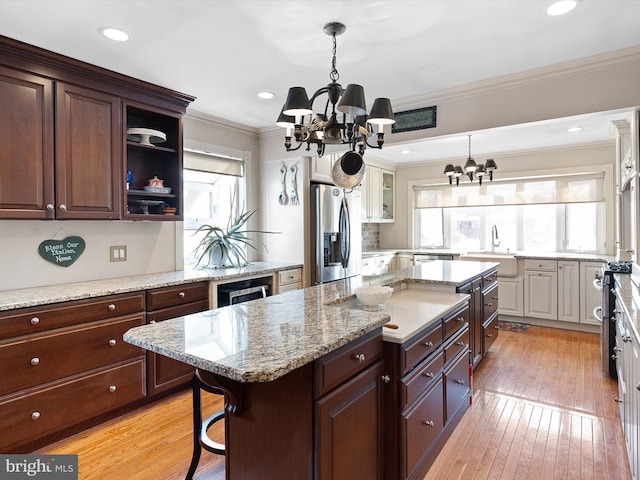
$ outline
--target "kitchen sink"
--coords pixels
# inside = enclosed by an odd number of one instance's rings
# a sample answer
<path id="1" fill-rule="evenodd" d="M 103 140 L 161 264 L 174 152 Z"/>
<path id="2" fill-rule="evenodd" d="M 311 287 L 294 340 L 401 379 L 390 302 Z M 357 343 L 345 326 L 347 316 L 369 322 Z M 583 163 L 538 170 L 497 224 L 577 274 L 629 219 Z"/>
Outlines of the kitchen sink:
<path id="1" fill-rule="evenodd" d="M 507 252 L 495 251 L 497 252 L 470 252 L 460 255 L 460 260 L 466 260 L 490 262 L 497 262 L 500 264 L 498 268 L 498 275 L 504 277 L 512 277 L 516 276 L 518 272 L 517 263 L 517 258 L 513 255 Z"/>

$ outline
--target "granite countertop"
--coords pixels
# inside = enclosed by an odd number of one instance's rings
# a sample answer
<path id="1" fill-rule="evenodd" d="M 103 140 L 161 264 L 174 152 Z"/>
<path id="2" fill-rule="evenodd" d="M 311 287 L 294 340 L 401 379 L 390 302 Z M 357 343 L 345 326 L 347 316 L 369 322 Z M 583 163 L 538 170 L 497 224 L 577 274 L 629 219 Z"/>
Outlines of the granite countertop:
<path id="1" fill-rule="evenodd" d="M 515 256 L 516 258 L 529 259 L 573 260 L 584 261 L 598 261 L 607 262 L 614 261 L 615 257 L 606 255 L 587 253 L 549 252 L 511 251 L 498 249 L 496 254 L 507 254 Z M 383 249 L 363 251 L 363 258 L 383 255 L 398 254 L 449 255 L 459 256 L 469 253 L 483 253 L 490 254 L 493 252 L 487 251 L 480 252 L 455 249 L 440 248 L 428 249 L 412 249 L 401 248 L 397 249 Z"/>
<path id="2" fill-rule="evenodd" d="M 620 293 L 620 298 L 624 307 L 626 315 L 629 317 L 632 329 L 631 334 L 635 336 L 636 341 L 640 344 L 640 291 L 638 287 L 633 281 L 631 275 L 625 274 L 615 274 L 616 284 L 620 287 L 616 290 Z"/>
<path id="3" fill-rule="evenodd" d="M 0 291 L 0 311 L 95 297 L 169 286 L 192 283 L 203 281 L 223 281 L 263 274 L 272 274 L 277 271 L 293 268 L 302 268 L 302 264 L 294 264 L 278 262 L 253 262 L 244 267 L 217 269 L 193 269 L 99 280 L 21 289 Z"/>
<path id="4" fill-rule="evenodd" d="M 391 311 L 370 312 L 349 308 L 339 305 L 353 298 L 355 288 L 363 284 L 362 277 L 357 277 L 285 293 L 236 305 L 176 318 L 131 329 L 124 336 L 125 341 L 149 350 L 240 382 L 264 382 L 274 380 L 389 322 Z M 438 261 L 399 271 L 388 277 L 389 282 L 413 282 L 421 284 L 461 284 L 497 266 L 494 262 L 452 262 Z M 442 308 L 453 309 L 462 298 L 457 296 L 444 307 L 436 307 L 430 314 L 438 314 Z"/>

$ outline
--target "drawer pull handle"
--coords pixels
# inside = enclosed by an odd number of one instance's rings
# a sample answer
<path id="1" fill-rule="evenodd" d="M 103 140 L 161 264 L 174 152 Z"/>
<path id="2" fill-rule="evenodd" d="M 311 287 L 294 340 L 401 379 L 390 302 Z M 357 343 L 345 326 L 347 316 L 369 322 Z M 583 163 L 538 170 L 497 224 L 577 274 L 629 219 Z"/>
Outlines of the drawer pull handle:
<path id="1" fill-rule="evenodd" d="M 422 344 L 424 345 L 424 346 L 428 348 L 434 347 L 433 346 L 433 342 L 429 341 Z"/>
<path id="2" fill-rule="evenodd" d="M 183 298 L 185 297 L 185 293 L 181 291 L 182 292 L 179 292 L 178 296 L 179 298 Z"/>
<path id="3" fill-rule="evenodd" d="M 32 420 L 37 420 L 39 419 L 41 415 L 40 412 L 36 411 L 34 411 L 31 415 Z"/>
<path id="4" fill-rule="evenodd" d="M 455 383 L 457 383 L 459 385 L 465 385 L 465 382 L 462 380 L 456 380 Z"/>
<path id="5" fill-rule="evenodd" d="M 31 324 L 34 325 L 34 326 L 39 324 L 40 323 L 40 319 L 37 317 L 33 317 L 30 321 Z"/>
<path id="6" fill-rule="evenodd" d="M 355 354 L 354 357 L 357 361 L 362 362 L 364 362 L 366 360 L 366 356 L 362 353 L 358 354 Z"/>
<path id="7" fill-rule="evenodd" d="M 632 337 L 631 336 L 623 335 L 622 338 L 623 342 L 628 343 L 632 341 Z"/>
<path id="8" fill-rule="evenodd" d="M 111 385 L 110 387 L 109 385 L 109 392 L 113 393 L 114 392 L 118 389 L 117 388 L 115 385 Z"/>
<path id="9" fill-rule="evenodd" d="M 490 307 L 492 306 L 492 304 L 490 301 L 489 303 L 485 303 L 485 306 Z"/>
<path id="10" fill-rule="evenodd" d="M 617 403 L 622 403 L 624 402 L 617 397 L 613 397 L 615 398 L 613 400 Z"/>
<path id="11" fill-rule="evenodd" d="M 434 374 L 431 372 L 425 372 L 427 373 L 422 374 L 426 377 L 431 379 L 434 378 Z"/>
<path id="12" fill-rule="evenodd" d="M 109 345 L 113 347 L 113 345 L 114 347 L 117 343 L 116 339 L 110 339 L 108 343 L 109 343 Z"/>
<path id="13" fill-rule="evenodd" d="M 111 311 L 115 311 L 116 309 L 116 305 L 114 304 L 109 304 L 108 306 L 108 310 Z"/>
<path id="14" fill-rule="evenodd" d="M 36 366 L 40 363 L 40 359 L 37 357 L 33 357 L 30 362 L 32 366 Z"/>
<path id="15" fill-rule="evenodd" d="M 458 317 L 457 320 L 459 322 L 464 322 L 466 321 L 464 317 Z"/>
<path id="16" fill-rule="evenodd" d="M 466 345 L 465 344 L 465 343 L 461 341 L 459 341 L 454 344 L 461 347 Z"/>
<path id="17" fill-rule="evenodd" d="M 390 376 L 388 375 L 384 375 L 382 376 L 381 377 L 381 381 L 388 384 L 390 381 Z"/>
<path id="18" fill-rule="evenodd" d="M 433 421 L 429 420 L 425 420 L 423 423 L 427 426 L 431 427 L 435 427 L 433 426 L 435 425 Z"/>
<path id="19" fill-rule="evenodd" d="M 487 332 L 486 337 L 490 338 L 493 338 L 493 334 L 489 333 L 488 334 Z"/>

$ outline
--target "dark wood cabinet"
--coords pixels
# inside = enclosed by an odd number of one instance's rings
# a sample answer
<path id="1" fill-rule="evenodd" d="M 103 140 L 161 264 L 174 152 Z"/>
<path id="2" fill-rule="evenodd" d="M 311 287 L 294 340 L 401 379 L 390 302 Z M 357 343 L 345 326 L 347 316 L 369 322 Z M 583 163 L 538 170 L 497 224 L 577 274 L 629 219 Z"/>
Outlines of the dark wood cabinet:
<path id="1" fill-rule="evenodd" d="M 54 186 L 53 163 L 54 158 L 53 101 L 53 80 L 0 66 L 0 145 L 0 218 L 13 218 L 40 219 L 53 218 L 54 210 L 47 210 L 45 206 L 54 204 Z"/>
<path id="2" fill-rule="evenodd" d="M 3 380 L 0 389 L 0 416 L 3 420 L 6 431 L 13 431 L 12 435 L 0 436 L 0 451 L 8 453 L 28 451 L 94 424 L 116 414 L 129 405 L 144 399 L 146 395 L 145 351 L 122 341 L 122 336 L 130 328 L 144 324 L 145 317 L 143 292 L 130 293 L 8 311 L 0 313 L 0 376 Z"/>
<path id="3" fill-rule="evenodd" d="M 486 356 L 491 346 L 498 336 L 499 332 L 498 325 L 499 286 L 498 281 L 497 268 L 483 275 L 482 304 L 482 358 Z"/>
<path id="4" fill-rule="evenodd" d="M 198 282 L 198 283 L 152 289 L 146 291 L 147 322 L 151 323 L 207 310 L 209 306 L 208 294 L 209 282 Z M 191 380 L 195 371 L 194 367 L 162 355 L 147 351 L 147 387 L 149 396 L 153 396 L 163 392 L 186 386 Z"/>
<path id="5" fill-rule="evenodd" d="M 0 218 L 27 219 L 108 219 L 182 220 L 182 116 L 193 97 L 135 79 L 4 37 L 0 36 L 0 140 L 3 146 L 0 153 Z M 130 126 L 158 129 L 167 135 L 167 140 L 161 145 L 145 145 L 127 140 L 126 130 Z M 171 193 L 145 191 L 144 186 L 155 176 L 164 180 Z M 134 185 L 127 189 L 127 170 L 136 176 Z"/>
<path id="6" fill-rule="evenodd" d="M 315 423 L 315 480 L 339 480 L 344 479 L 383 480 L 383 392 L 382 385 L 384 375 L 382 335 L 377 330 L 315 361 L 314 370 Z"/>
<path id="7" fill-rule="evenodd" d="M 385 386 L 385 457 L 384 462 L 385 480 L 422 479 L 469 405 L 470 326 L 471 306 L 467 303 L 436 320 L 403 344 L 384 342 L 385 365 L 390 381 Z"/>

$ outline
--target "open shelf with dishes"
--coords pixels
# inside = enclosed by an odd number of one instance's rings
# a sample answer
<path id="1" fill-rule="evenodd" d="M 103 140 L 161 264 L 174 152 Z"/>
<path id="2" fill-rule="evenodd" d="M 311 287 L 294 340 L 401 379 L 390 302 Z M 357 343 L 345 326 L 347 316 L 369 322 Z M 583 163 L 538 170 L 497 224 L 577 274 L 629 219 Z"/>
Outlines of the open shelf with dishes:
<path id="1" fill-rule="evenodd" d="M 181 116 L 175 113 L 154 108 L 129 103 L 125 104 L 124 113 L 126 125 L 126 135 L 123 176 L 123 183 L 126 187 L 125 196 L 125 219 L 152 220 L 182 220 L 182 139 Z"/>

